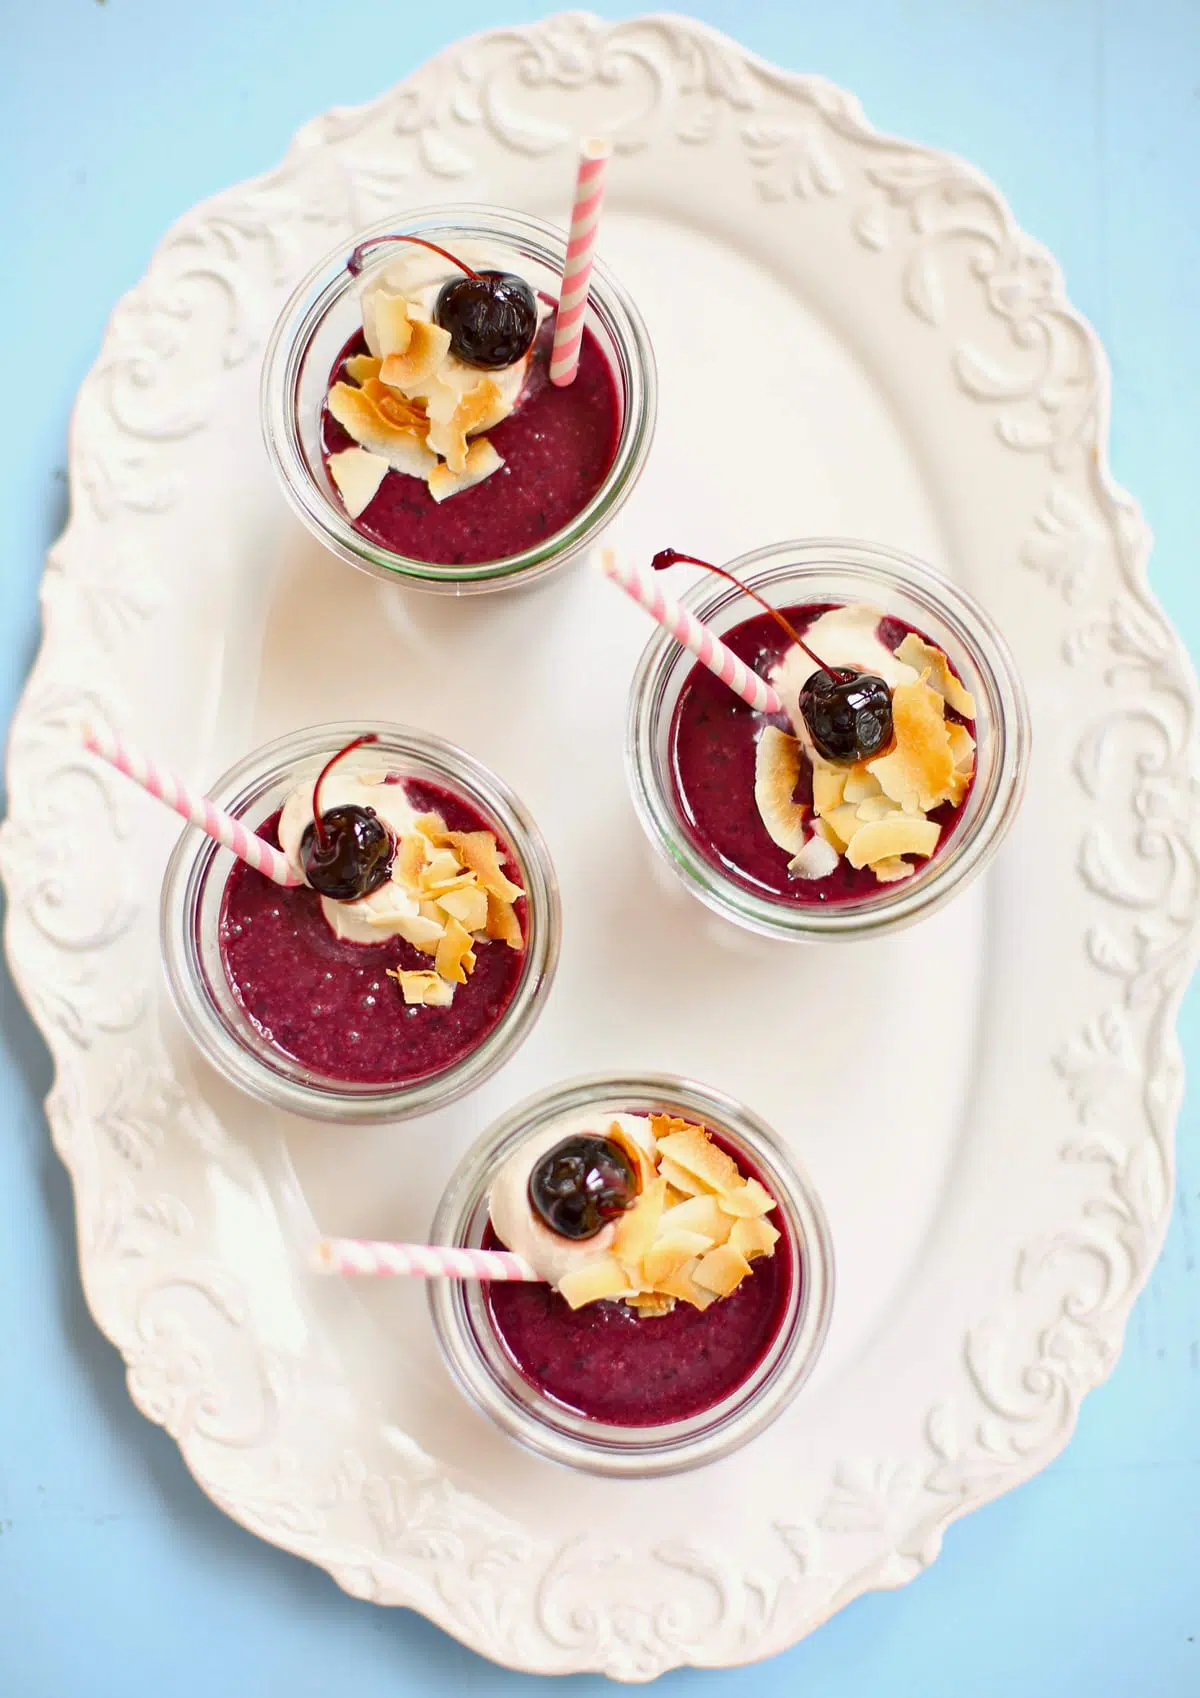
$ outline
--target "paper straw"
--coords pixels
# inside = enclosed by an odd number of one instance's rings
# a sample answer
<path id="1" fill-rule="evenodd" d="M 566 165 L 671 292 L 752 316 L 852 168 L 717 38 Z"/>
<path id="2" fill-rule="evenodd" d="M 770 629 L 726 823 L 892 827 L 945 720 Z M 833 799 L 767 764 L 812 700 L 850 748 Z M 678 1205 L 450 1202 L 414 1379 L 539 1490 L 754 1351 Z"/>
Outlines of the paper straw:
<path id="1" fill-rule="evenodd" d="M 619 562 L 611 550 L 604 550 L 599 558 L 602 571 L 660 623 L 679 643 L 687 648 L 724 683 L 752 708 L 766 714 L 779 714 L 785 711 L 783 700 L 770 685 L 753 671 L 708 628 L 690 612 L 663 591 L 656 576 L 647 578 Z"/>
<path id="2" fill-rule="evenodd" d="M 319 1270 L 333 1274 L 533 1282 L 540 1282 L 540 1277 L 524 1259 L 508 1251 L 489 1251 L 461 1247 L 395 1243 L 343 1238 L 324 1238 L 314 1246 L 314 1261 Z"/>
<path id="3" fill-rule="evenodd" d="M 589 138 L 581 144 L 579 165 L 550 360 L 549 377 L 552 384 L 565 387 L 574 381 L 579 363 L 592 267 L 604 194 L 606 173 L 612 145 L 605 139 Z"/>
<path id="4" fill-rule="evenodd" d="M 206 796 L 193 794 L 178 777 L 160 768 L 138 751 L 114 736 L 85 725 L 82 738 L 86 747 L 232 852 L 243 861 L 281 886 L 296 886 L 305 882 L 292 869 L 282 853 L 217 806 Z"/>

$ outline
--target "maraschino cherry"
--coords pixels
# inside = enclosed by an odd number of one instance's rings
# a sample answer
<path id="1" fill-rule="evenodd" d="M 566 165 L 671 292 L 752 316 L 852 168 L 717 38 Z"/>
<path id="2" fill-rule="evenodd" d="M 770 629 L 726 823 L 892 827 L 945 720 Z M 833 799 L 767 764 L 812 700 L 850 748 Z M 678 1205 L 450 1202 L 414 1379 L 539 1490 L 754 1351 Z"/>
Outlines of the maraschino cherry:
<path id="1" fill-rule="evenodd" d="M 378 740 L 375 734 L 364 734 L 340 749 L 322 768 L 313 789 L 313 821 L 302 835 L 300 850 L 303 869 L 308 884 L 321 895 L 340 902 L 354 901 L 373 892 L 390 878 L 396 845 L 385 823 L 369 808 L 350 803 L 321 812 L 320 791 L 330 769 L 352 750 Z"/>
<path id="2" fill-rule="evenodd" d="M 799 694 L 799 708 L 817 752 L 827 761 L 836 765 L 852 765 L 877 755 L 891 743 L 893 732 L 891 693 L 885 681 L 877 675 L 847 667 L 827 668 L 781 613 L 754 590 L 723 568 L 672 549 L 661 550 L 652 558 L 651 567 L 658 572 L 680 563 L 694 564 L 730 582 L 758 603 L 818 668 L 806 681 Z"/>
<path id="3" fill-rule="evenodd" d="M 550 1230 L 564 1238 L 581 1241 L 596 1236 L 607 1222 L 625 1212 L 638 1198 L 637 1180 L 630 1158 L 614 1140 L 592 1135 L 572 1135 L 555 1145 L 540 1158 L 531 1172 L 528 1190 L 531 1207 Z"/>
<path id="4" fill-rule="evenodd" d="M 496 370 L 512 365 L 529 351 L 536 337 L 538 321 L 536 297 L 530 285 L 518 275 L 495 270 L 477 272 L 443 248 L 421 237 L 397 234 L 373 240 L 411 243 L 424 247 L 456 266 L 465 275 L 448 280 L 438 292 L 433 313 L 434 321 L 450 334 L 450 351 L 464 363 L 482 370 Z M 367 242 L 354 249 L 346 265 L 354 276 L 361 270 L 364 250 L 375 242 Z"/>

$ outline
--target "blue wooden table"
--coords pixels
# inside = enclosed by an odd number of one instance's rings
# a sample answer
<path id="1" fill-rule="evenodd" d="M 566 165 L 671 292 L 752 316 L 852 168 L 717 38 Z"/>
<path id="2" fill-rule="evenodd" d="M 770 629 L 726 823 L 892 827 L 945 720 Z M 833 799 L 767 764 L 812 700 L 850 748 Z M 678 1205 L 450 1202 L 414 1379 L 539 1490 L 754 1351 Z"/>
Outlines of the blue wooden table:
<path id="1" fill-rule="evenodd" d="M 371 1609 L 342 1595 L 324 1575 L 255 1541 L 223 1518 L 194 1488 L 171 1441 L 132 1410 L 117 1357 L 92 1326 L 79 1292 L 69 1185 L 48 1144 L 40 1103 L 49 1081 L 48 1057 L 7 980 L 0 982 L 0 1314 L 0 1693 L 6 1698 L 291 1698 L 468 1692 L 514 1698 L 543 1684 L 490 1667 L 409 1614 Z M 6 640 L 0 658 L 0 709 L 11 710 L 37 642 L 37 589 L 44 551 L 64 522 L 67 413 L 115 298 L 138 279 L 164 227 L 199 198 L 275 163 L 294 127 L 330 105 L 365 100 L 457 36 L 503 20 L 507 8 L 477 0 L 423 7 L 394 0 L 0 0 L 0 368 L 11 388 L 0 414 L 0 583 Z M 1116 373 L 1112 448 L 1116 476 L 1140 498 L 1157 535 L 1152 580 L 1193 651 L 1200 653 L 1200 3 L 1196 0 L 701 0 L 692 9 L 769 58 L 851 87 L 879 126 L 962 153 L 1002 185 L 1021 223 L 1060 257 L 1074 302 L 1098 324 Z M 952 1530 L 936 1567 L 905 1591 L 863 1599 L 795 1651 L 759 1669 L 666 1676 L 659 1690 L 724 1698 L 808 1693 L 837 1698 L 1195 1698 L 1200 1692 L 1200 1280 L 1196 1268 L 1200 1175 L 1195 1087 L 1181 1122 L 1178 1206 L 1164 1257 L 1135 1314 L 1117 1373 L 1087 1404 L 1071 1448 L 1037 1480 Z M 1200 1063 L 1200 995 L 1185 1005 L 1184 1037 L 1193 1069 Z M 598 1677 L 564 1681 L 569 1692 L 599 1691 Z"/>

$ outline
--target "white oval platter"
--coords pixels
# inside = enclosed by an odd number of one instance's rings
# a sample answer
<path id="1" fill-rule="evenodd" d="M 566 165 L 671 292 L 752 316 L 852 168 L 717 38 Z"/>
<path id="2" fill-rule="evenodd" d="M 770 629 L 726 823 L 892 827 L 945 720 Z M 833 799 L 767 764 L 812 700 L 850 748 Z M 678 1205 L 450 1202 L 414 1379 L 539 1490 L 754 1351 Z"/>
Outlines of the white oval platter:
<path id="1" fill-rule="evenodd" d="M 1053 259 L 1016 229 L 998 192 L 959 160 L 874 133 L 849 94 L 762 63 L 710 30 L 674 16 L 608 24 L 576 13 L 466 41 L 366 108 L 330 112 L 301 131 L 278 170 L 197 207 L 168 234 L 143 281 L 119 305 L 74 414 L 70 522 L 46 566 L 46 638 L 12 731 L 3 857 L 11 966 L 56 1060 L 48 1120 L 74 1180 L 84 1285 L 96 1320 L 123 1353 L 135 1404 L 174 1435 L 201 1488 L 246 1528 L 321 1565 L 357 1597 L 417 1609 L 490 1658 L 532 1671 L 593 1670 L 640 1681 L 680 1663 L 734 1665 L 783 1649 L 866 1589 L 902 1584 L 935 1558 L 946 1524 L 1031 1475 L 1066 1444 L 1083 1395 L 1108 1373 L 1166 1226 L 1181 1070 L 1173 1022 L 1197 945 L 1196 681 L 1146 583 L 1147 529 L 1105 468 L 1108 372 L 1093 332 L 1066 303 Z M 616 146 L 602 248 L 643 308 L 659 353 L 662 410 L 650 468 L 610 540 L 639 559 L 667 543 L 722 559 L 790 534 L 867 536 L 928 557 L 981 597 L 1011 640 L 1031 693 L 1036 752 L 1025 813 L 985 883 L 919 929 L 869 946 L 798 951 L 743 937 L 661 882 L 634 822 L 622 771 L 623 694 L 646 631 L 642 615 L 585 568 L 528 595 L 457 602 L 403 595 L 327 558 L 289 516 L 259 443 L 255 386 L 264 336 L 287 290 L 310 262 L 364 223 L 418 204 L 494 200 L 563 220 L 581 132 L 610 133 Z M 420 1236 L 459 1151 L 493 1115 L 547 1081 L 600 1068 L 681 1070 L 741 1095 L 792 1139 L 827 1202 L 840 1267 L 836 1316 L 821 1370 L 785 1419 L 741 1454 L 698 1476 L 637 1486 L 573 1480 L 516 1450 L 458 1401 L 436 1355 L 421 1290 L 321 1284 L 304 1265 L 313 1230 Z M 254 744 L 306 722 L 366 716 L 413 721 L 463 742 L 517 786 L 544 827 L 560 869 L 567 932 L 554 998 L 524 1051 L 476 1097 L 430 1120 L 361 1132 L 294 1122 L 238 1099 L 195 1059 L 165 1002 L 156 948 L 158 882 L 174 832 L 170 817 L 79 754 L 77 725 L 98 716 L 203 782 Z"/>

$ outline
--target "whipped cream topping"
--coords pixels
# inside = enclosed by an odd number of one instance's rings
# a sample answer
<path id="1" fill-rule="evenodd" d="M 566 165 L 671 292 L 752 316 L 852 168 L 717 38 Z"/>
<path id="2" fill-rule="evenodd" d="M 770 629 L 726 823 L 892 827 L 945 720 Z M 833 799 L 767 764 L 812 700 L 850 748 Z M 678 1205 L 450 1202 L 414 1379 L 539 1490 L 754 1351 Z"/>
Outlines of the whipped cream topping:
<path id="1" fill-rule="evenodd" d="M 889 687 L 916 682 L 918 674 L 913 667 L 899 660 L 877 636 L 877 628 L 884 615 L 881 610 L 867 603 L 854 603 L 822 613 L 802 634 L 805 642 L 826 668 L 848 667 L 880 676 Z M 796 737 L 810 755 L 814 745 L 799 706 L 800 691 L 816 669 L 810 656 L 793 644 L 769 673 L 769 680 L 782 698 Z"/>
<path id="2" fill-rule="evenodd" d="M 793 644 L 768 674 L 781 696 L 795 737 L 768 725 L 756 746 L 755 803 L 771 838 L 790 854 L 789 870 L 795 877 L 817 881 L 831 875 L 844 855 L 852 868 L 870 867 L 880 885 L 908 878 L 938 847 L 942 826 L 929 816 L 946 803 L 961 804 L 974 777 L 975 741 L 965 724 L 945 719 L 948 705 L 966 721 L 975 718 L 974 700 L 939 649 L 910 632 L 892 653 L 877 635 L 882 612 L 868 603 L 851 603 L 820 615 L 804 633 L 805 650 Z M 850 765 L 829 762 L 820 755 L 800 708 L 800 692 L 814 670 L 814 654 L 827 669 L 848 668 L 880 677 L 890 691 L 893 735 L 888 750 Z M 812 768 L 811 824 L 804 805 L 794 800 L 800 750 Z"/>
<path id="3" fill-rule="evenodd" d="M 323 915 L 338 939 L 374 945 L 398 934 L 417 944 L 437 939 L 438 927 L 421 916 L 419 900 L 396 881 L 396 865 L 391 880 L 366 896 L 349 902 L 320 897 Z M 335 768 L 321 785 L 324 811 L 351 804 L 372 809 L 398 840 L 413 831 L 416 812 L 411 805 L 403 783 L 383 771 L 350 773 Z M 302 875 L 301 840 L 314 819 L 312 782 L 294 789 L 282 809 L 278 830 L 280 844 L 291 865 Z"/>
<path id="4" fill-rule="evenodd" d="M 398 251 L 397 257 L 367 279 L 359 293 L 364 335 L 371 354 L 380 358 L 382 346 L 377 325 L 377 311 L 381 296 L 402 297 L 410 303 L 410 316 L 431 320 L 440 287 L 462 273 L 439 256 L 413 244 Z M 447 409 L 451 414 L 458 401 L 484 379 L 489 377 L 501 392 L 492 424 L 514 411 L 525 384 L 531 358 L 529 352 L 511 366 L 484 372 L 448 353 L 438 369 L 428 400 L 431 419 Z M 511 271 L 512 265 L 486 250 L 480 243 L 458 243 L 453 250 L 463 262 L 477 272 L 492 270 Z M 549 310 L 539 301 L 539 319 Z"/>
<path id="5" fill-rule="evenodd" d="M 347 359 L 344 376 L 333 383 L 326 398 L 327 410 L 357 445 L 329 456 L 328 469 L 351 519 L 360 515 L 372 500 L 388 470 L 424 481 L 438 503 L 487 479 L 505 463 L 486 433 L 512 414 L 521 401 L 532 359 L 532 348 L 508 366 L 483 370 L 460 359 L 451 350 L 452 334 L 432 319 L 438 295 L 445 282 L 465 274 L 439 255 L 411 245 L 365 281 L 359 295 L 364 334 L 370 353 Z M 475 272 L 504 271 L 485 250 L 469 242 L 461 248 L 461 257 Z M 538 320 L 550 309 L 539 303 Z"/>
<path id="6" fill-rule="evenodd" d="M 527 1260 L 544 1280 L 555 1285 L 611 1248 L 616 1234 L 616 1222 L 607 1223 L 599 1233 L 583 1241 L 567 1239 L 552 1231 L 535 1212 L 528 1196 L 531 1173 L 542 1156 L 566 1138 L 580 1136 L 606 1138 L 615 1121 L 630 1139 L 652 1156 L 656 1145 L 647 1117 L 610 1113 L 565 1117 L 521 1142 L 493 1180 L 489 1198 L 489 1212 L 492 1226 L 507 1248 Z"/>

